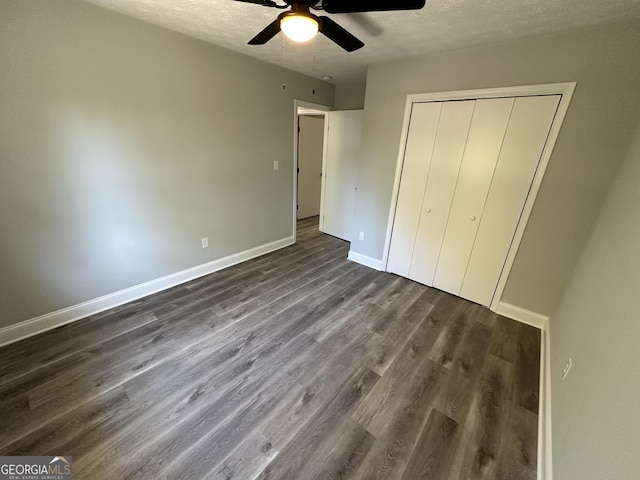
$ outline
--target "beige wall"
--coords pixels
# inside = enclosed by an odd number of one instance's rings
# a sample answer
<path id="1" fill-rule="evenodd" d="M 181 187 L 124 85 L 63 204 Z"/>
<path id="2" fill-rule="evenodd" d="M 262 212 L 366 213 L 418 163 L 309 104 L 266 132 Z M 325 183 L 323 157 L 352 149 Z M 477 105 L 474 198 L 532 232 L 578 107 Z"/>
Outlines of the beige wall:
<path id="1" fill-rule="evenodd" d="M 0 327 L 41 315 L 292 235 L 294 98 L 332 106 L 334 86 L 75 0 L 0 0 L 0 268 Z M 209 236 L 209 249 L 201 249 L 200 238 Z M 280 171 L 273 171 L 273 160 L 280 161 Z"/>
<path id="2" fill-rule="evenodd" d="M 637 402 L 640 397 L 640 320 L 640 214 L 640 124 L 633 143 L 616 177 L 613 187 L 601 212 L 558 310 L 552 318 L 551 347 L 553 446 L 554 478 L 570 480 L 633 479 L 639 477 L 640 413 Z M 565 381 L 561 380 L 561 370 L 570 356 L 574 365 Z"/>
<path id="3" fill-rule="evenodd" d="M 526 230 L 502 299 L 511 304 L 547 315 L 553 311 L 566 284 L 618 164 L 629 144 L 638 116 L 637 106 L 640 102 L 640 24 L 630 24 L 584 30 L 561 35 L 548 36 L 409 59 L 370 67 L 367 80 L 362 156 L 359 171 L 354 230 L 366 232 L 365 241 L 354 240 L 352 247 L 354 251 L 376 259 L 382 258 L 406 94 L 576 81 L 577 87 Z"/>
<path id="4" fill-rule="evenodd" d="M 364 108 L 366 85 L 366 81 L 357 82 L 335 85 L 335 93 L 334 106 L 335 110 L 355 110 Z"/>

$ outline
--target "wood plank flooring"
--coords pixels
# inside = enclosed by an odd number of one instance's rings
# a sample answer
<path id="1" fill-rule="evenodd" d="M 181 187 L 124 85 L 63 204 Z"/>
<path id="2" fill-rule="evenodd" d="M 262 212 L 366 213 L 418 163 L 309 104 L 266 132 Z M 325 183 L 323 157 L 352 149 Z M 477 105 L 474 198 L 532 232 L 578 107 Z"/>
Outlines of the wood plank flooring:
<path id="1" fill-rule="evenodd" d="M 0 455 L 72 455 L 75 479 L 356 479 L 366 480 L 467 479 L 536 479 L 536 463 L 540 336 L 538 330 L 499 316 L 482 307 L 428 287 L 347 261 L 348 243 L 318 232 L 317 218 L 300 221 L 296 245 L 0 349 Z"/>

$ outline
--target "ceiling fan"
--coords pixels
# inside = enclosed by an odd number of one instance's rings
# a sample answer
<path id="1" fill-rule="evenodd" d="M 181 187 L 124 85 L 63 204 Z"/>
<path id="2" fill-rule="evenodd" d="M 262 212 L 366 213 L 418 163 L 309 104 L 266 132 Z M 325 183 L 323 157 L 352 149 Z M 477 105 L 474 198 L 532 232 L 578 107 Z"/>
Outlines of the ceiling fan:
<path id="1" fill-rule="evenodd" d="M 280 9 L 290 9 L 278 15 L 277 19 L 269 25 L 249 41 L 249 45 L 261 45 L 266 43 L 282 30 L 286 36 L 297 42 L 303 42 L 311 39 L 319 32 L 348 52 L 354 51 L 364 46 L 364 43 L 327 16 L 318 16 L 312 13 L 311 10 L 323 10 L 329 14 L 370 12 L 375 11 L 414 10 L 423 8 L 426 0 L 284 0 L 282 5 L 273 0 L 235 0 Z"/>

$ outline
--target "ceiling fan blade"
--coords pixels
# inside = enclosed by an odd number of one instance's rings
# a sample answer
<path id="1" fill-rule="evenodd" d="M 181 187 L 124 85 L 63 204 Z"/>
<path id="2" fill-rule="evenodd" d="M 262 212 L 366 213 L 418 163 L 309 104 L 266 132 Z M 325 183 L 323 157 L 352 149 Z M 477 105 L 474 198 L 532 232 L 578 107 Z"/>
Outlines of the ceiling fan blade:
<path id="1" fill-rule="evenodd" d="M 235 0 L 240 2 L 256 4 L 268 7 L 276 7 L 276 2 L 272 0 Z"/>
<path id="2" fill-rule="evenodd" d="M 378 36 L 384 33 L 384 29 L 371 16 L 366 14 L 366 12 L 356 12 L 348 14 L 351 22 L 355 24 L 363 31 L 369 36 Z"/>
<path id="3" fill-rule="evenodd" d="M 352 52 L 364 46 L 364 43 L 350 33 L 330 18 L 325 16 L 319 16 L 320 22 L 319 31 L 328 38 L 348 52 Z"/>
<path id="4" fill-rule="evenodd" d="M 425 6 L 426 0 L 322 0 L 322 8 L 328 13 L 348 13 L 361 12 L 382 11 L 405 10 L 412 10 L 421 9 Z"/>
<path id="5" fill-rule="evenodd" d="M 261 45 L 265 44 L 281 31 L 279 20 L 275 20 L 248 42 L 249 45 Z"/>

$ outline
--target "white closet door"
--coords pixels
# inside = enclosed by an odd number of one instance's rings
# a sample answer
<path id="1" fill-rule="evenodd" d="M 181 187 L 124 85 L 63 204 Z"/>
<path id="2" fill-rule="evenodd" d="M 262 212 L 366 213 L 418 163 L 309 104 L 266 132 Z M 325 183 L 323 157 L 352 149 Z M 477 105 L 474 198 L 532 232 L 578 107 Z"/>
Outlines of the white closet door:
<path id="1" fill-rule="evenodd" d="M 460 294 L 463 297 L 484 305 L 490 304 L 498 282 L 531 185 L 557 109 L 561 95 L 522 97 L 516 99 L 495 171 Z"/>
<path id="2" fill-rule="evenodd" d="M 430 103 L 414 104 L 412 109 L 405 151 L 402 173 L 387 267 L 388 271 L 408 277 L 420 214 L 421 204 L 427 180 L 442 104 L 442 103 Z"/>
<path id="3" fill-rule="evenodd" d="M 496 165 L 514 103 L 515 98 L 478 99 L 474 112 L 447 225 L 437 265 L 433 286 L 448 292 L 459 295 L 482 215 Z"/>
<path id="4" fill-rule="evenodd" d="M 358 157 L 361 141 L 363 110 L 328 112 L 325 118 L 325 166 L 324 171 L 320 225 L 321 231 L 348 241 L 352 240 L 351 228 L 355 198 L 355 190 L 357 182 Z"/>
<path id="5" fill-rule="evenodd" d="M 422 207 L 408 278 L 432 286 L 438 259 L 448 219 L 460 167 L 462 160 L 476 101 L 465 101 L 445 102 L 443 104 L 423 201 L 418 197 L 413 198 L 417 208 Z"/>

